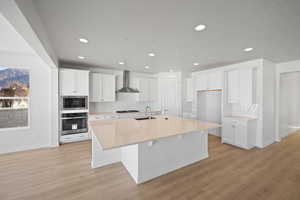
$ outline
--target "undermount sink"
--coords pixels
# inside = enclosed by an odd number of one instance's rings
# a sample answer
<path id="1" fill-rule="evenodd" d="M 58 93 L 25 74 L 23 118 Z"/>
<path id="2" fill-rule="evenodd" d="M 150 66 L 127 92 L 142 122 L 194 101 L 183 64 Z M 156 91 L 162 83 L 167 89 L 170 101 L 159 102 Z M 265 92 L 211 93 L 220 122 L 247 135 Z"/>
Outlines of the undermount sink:
<path id="1" fill-rule="evenodd" d="M 135 118 L 135 120 L 146 120 L 157 119 L 154 117 L 144 117 L 140 118 Z"/>

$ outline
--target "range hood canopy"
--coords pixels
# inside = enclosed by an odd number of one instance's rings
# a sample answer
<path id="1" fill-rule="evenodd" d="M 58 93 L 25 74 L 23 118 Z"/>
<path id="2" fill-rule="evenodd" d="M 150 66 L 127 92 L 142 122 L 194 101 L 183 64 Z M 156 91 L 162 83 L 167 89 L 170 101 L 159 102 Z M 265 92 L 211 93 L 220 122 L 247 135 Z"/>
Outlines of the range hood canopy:
<path id="1" fill-rule="evenodd" d="M 126 70 L 123 73 L 123 87 L 116 92 L 123 93 L 138 93 L 140 92 L 136 89 L 130 87 L 130 71 Z"/>

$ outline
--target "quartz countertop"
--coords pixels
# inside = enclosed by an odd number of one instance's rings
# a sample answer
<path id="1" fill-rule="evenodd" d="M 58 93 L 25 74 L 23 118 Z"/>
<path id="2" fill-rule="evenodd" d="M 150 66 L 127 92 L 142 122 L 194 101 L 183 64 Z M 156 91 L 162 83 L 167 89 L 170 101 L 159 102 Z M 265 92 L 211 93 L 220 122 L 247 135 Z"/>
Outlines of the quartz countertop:
<path id="1" fill-rule="evenodd" d="M 255 117 L 246 116 L 238 115 L 231 115 L 229 116 L 224 116 L 224 118 L 230 118 L 240 120 L 244 120 L 248 121 L 253 120 L 257 120 L 257 118 Z"/>
<path id="2" fill-rule="evenodd" d="M 194 131 L 198 131 L 222 127 L 218 124 L 190 119 L 174 117 L 169 117 L 167 121 L 161 116 L 156 116 L 156 119 L 146 120 L 136 120 L 132 118 L 121 119 L 107 120 L 99 120 L 90 122 L 90 127 L 99 142 L 104 150 L 123 146 L 145 142 L 167 137 L 186 134 Z"/>
<path id="3" fill-rule="evenodd" d="M 115 115 L 119 113 L 113 112 L 91 112 L 88 114 L 92 116 L 105 115 L 105 116 L 108 115 Z"/>
<path id="4" fill-rule="evenodd" d="M 92 116 L 100 116 L 98 115 L 107 116 L 117 115 L 132 114 L 143 114 L 147 112 L 143 111 L 140 111 L 138 112 L 134 112 L 124 113 L 108 112 L 90 112 L 89 115 Z M 159 110 L 152 110 L 151 113 L 160 112 L 162 111 Z"/>

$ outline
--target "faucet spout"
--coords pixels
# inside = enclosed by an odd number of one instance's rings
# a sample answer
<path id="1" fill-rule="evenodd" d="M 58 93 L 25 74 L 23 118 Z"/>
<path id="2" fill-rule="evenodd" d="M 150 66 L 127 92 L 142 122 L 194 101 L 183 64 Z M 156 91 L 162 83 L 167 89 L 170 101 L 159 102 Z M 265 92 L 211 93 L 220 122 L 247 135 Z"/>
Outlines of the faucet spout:
<path id="1" fill-rule="evenodd" d="M 146 118 L 147 116 L 150 120 L 152 114 L 151 107 L 148 105 L 147 104 L 145 111 Z"/>

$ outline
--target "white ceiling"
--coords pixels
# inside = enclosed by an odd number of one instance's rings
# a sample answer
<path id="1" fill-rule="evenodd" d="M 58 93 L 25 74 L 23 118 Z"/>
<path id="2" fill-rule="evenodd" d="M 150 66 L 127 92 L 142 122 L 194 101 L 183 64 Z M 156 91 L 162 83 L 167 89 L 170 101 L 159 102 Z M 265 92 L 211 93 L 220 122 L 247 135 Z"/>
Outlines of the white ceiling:
<path id="1" fill-rule="evenodd" d="M 223 65 L 256 58 L 265 58 L 275 62 L 282 62 L 291 60 L 300 59 L 300 0 L 217 0 L 213 1 L 203 0 L 121 0 L 34 0 L 37 11 L 40 15 L 55 51 L 60 60 L 76 62 L 80 62 L 76 56 L 86 56 L 84 63 L 98 66 L 151 72 L 166 71 L 170 69 L 183 70 L 195 70 L 219 66 Z M 193 28 L 198 24 L 207 24 L 207 29 L 202 32 L 195 32 Z M 83 44 L 77 41 L 82 36 L 89 40 L 89 44 Z M 254 47 L 254 52 L 242 52 L 245 47 Z M 148 57 L 147 52 L 156 52 L 156 57 Z M 118 61 L 125 61 L 126 65 L 119 65 Z M 200 63 L 198 67 L 193 66 L 194 61 Z M 144 69 L 144 65 L 150 65 L 150 70 Z"/>

